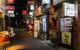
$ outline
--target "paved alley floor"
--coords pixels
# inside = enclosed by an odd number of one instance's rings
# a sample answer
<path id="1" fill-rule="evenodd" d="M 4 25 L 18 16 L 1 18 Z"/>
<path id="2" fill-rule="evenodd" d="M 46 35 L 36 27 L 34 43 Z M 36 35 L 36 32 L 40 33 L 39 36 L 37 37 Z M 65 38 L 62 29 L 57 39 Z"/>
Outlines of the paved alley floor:
<path id="1" fill-rule="evenodd" d="M 30 35 L 30 38 L 27 32 L 26 34 L 26 30 L 22 30 L 16 29 L 18 30 L 15 30 L 16 35 L 16 39 L 11 45 L 6 48 L 6 50 L 69 50 L 62 47 L 58 47 L 56 48 L 50 45 L 46 42 L 36 38 L 31 37 Z"/>
<path id="2" fill-rule="evenodd" d="M 7 50 L 55 50 L 55 49 L 47 44 L 42 42 L 39 40 L 35 38 L 27 37 L 29 38 L 23 38 L 25 39 L 15 41 L 12 45 L 7 48 Z"/>
<path id="3" fill-rule="evenodd" d="M 56 47 L 58 48 L 53 47 L 45 42 L 40 40 L 36 38 L 33 38 L 29 37 L 27 38 L 22 39 L 15 41 L 14 42 L 14 43 L 8 47 L 7 48 L 6 50 L 68 50 L 70 49 L 66 49 L 62 47 Z"/>

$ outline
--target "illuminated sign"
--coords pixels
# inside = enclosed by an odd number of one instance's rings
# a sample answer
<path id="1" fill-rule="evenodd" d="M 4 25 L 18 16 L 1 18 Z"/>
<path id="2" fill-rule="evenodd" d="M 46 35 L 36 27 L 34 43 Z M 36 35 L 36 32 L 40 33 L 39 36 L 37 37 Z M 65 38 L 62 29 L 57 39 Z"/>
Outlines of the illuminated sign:
<path id="1" fill-rule="evenodd" d="M 34 10 L 34 5 L 30 5 L 30 10 Z"/>
<path id="2" fill-rule="evenodd" d="M 26 10 L 22 10 L 22 15 L 26 15 L 27 13 L 27 11 Z"/>
<path id="3" fill-rule="evenodd" d="M 50 4 L 51 0 L 42 0 L 42 4 Z"/>
<path id="4" fill-rule="evenodd" d="M 14 2 L 14 0 L 7 0 L 7 4 L 13 4 Z"/>
<path id="5" fill-rule="evenodd" d="M 32 16 L 33 16 L 33 11 L 29 12 L 29 15 Z"/>
<path id="6" fill-rule="evenodd" d="M 75 16 L 75 5 L 70 3 L 63 3 L 63 4 L 64 16 Z"/>
<path id="7" fill-rule="evenodd" d="M 15 10 L 15 7 L 13 6 L 6 6 L 6 10 Z"/>
<path id="8" fill-rule="evenodd" d="M 11 17 L 15 17 L 15 15 L 14 11 L 10 10 L 8 10 L 7 13 L 8 16 Z"/>
<path id="9" fill-rule="evenodd" d="M 47 17 L 46 19 L 47 15 L 43 15 L 45 16 L 42 16 L 42 29 L 45 33 L 47 30 L 47 26 L 46 22 L 48 21 L 46 21 Z"/>
<path id="10" fill-rule="evenodd" d="M 14 13 L 14 11 L 10 11 L 9 9 L 8 13 Z"/>

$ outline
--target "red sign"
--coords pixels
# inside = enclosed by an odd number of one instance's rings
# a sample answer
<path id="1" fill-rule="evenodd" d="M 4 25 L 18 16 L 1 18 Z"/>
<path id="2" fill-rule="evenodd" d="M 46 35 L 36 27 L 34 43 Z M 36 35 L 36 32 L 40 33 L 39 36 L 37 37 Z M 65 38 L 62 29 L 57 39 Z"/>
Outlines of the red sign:
<path id="1" fill-rule="evenodd" d="M 14 6 L 6 6 L 6 10 L 15 10 Z"/>
<path id="2" fill-rule="evenodd" d="M 26 15 L 27 13 L 27 11 L 26 10 L 22 10 L 22 15 Z"/>
<path id="3" fill-rule="evenodd" d="M 7 4 L 13 4 L 14 2 L 14 0 L 7 0 Z"/>

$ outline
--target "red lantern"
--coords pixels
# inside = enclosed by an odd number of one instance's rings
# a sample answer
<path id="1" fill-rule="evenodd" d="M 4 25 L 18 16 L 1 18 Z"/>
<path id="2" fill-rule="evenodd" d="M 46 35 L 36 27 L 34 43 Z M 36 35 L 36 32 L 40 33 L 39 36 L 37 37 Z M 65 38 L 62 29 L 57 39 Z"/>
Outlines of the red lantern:
<path id="1" fill-rule="evenodd" d="M 26 10 L 22 10 L 22 15 L 26 15 L 27 13 L 27 11 Z"/>

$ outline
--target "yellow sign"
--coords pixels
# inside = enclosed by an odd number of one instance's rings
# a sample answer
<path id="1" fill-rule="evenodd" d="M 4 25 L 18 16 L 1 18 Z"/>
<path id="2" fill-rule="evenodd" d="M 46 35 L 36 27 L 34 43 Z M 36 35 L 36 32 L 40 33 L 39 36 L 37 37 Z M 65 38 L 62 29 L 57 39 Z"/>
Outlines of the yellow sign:
<path id="1" fill-rule="evenodd" d="M 71 45 L 71 33 L 69 32 L 62 32 L 62 43 L 64 44 Z"/>

